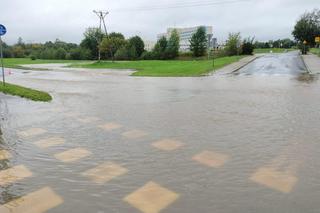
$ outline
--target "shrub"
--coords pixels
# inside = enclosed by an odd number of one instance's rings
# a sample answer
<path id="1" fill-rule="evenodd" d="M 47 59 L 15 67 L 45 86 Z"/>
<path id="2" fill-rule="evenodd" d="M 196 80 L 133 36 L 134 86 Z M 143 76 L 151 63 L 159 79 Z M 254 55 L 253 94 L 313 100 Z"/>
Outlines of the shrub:
<path id="1" fill-rule="evenodd" d="M 54 58 L 57 59 L 63 59 L 61 60 L 66 59 L 66 55 L 67 53 L 65 49 L 64 48 L 60 48 L 56 51 L 55 56 Z"/>
<path id="2" fill-rule="evenodd" d="M 144 60 L 154 60 L 155 58 L 154 53 L 150 51 L 147 51 L 143 52 L 140 58 Z"/>
<path id="3" fill-rule="evenodd" d="M 129 59 L 128 52 L 127 48 L 125 47 L 121 47 L 120 50 L 119 48 L 115 54 L 115 59 L 118 60 L 127 60 Z"/>
<path id="4" fill-rule="evenodd" d="M 36 56 L 32 55 L 30 57 L 31 60 L 36 60 Z"/>
<path id="5" fill-rule="evenodd" d="M 254 38 L 250 39 L 252 38 L 246 38 L 248 39 L 244 39 L 242 46 L 242 51 L 241 51 L 243 55 L 252 55 L 254 51 Z"/>
<path id="6" fill-rule="evenodd" d="M 232 56 L 240 54 L 241 50 L 240 52 L 241 38 L 240 33 L 229 33 L 229 36 L 227 41 L 226 44 L 225 50 L 228 56 Z"/>

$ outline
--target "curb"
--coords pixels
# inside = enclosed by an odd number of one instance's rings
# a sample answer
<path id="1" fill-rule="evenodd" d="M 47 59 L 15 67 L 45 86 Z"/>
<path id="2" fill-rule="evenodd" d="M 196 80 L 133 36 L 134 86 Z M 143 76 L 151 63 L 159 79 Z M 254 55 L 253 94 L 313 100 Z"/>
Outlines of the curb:
<path id="1" fill-rule="evenodd" d="M 255 56 L 255 57 L 244 64 L 230 72 L 231 73 L 237 72 L 238 71 L 243 68 L 257 59 L 263 56 Z"/>
<path id="2" fill-rule="evenodd" d="M 253 58 L 240 66 L 236 68 L 231 71 L 224 72 L 224 74 L 230 74 L 238 71 L 244 67 L 251 63 L 257 59 L 264 56 L 265 55 L 258 56 L 254 55 Z M 217 70 L 213 71 L 212 71 L 202 76 L 210 76 L 221 73 L 220 71 L 224 69 L 226 67 L 223 67 Z M 233 63 L 237 63 L 239 62 L 235 62 Z M 249 55 L 248 57 L 250 57 Z"/>
<path id="3" fill-rule="evenodd" d="M 301 58 L 303 63 L 306 68 L 307 73 L 312 74 L 312 73 L 304 58 L 302 54 L 300 54 L 300 58 Z"/>

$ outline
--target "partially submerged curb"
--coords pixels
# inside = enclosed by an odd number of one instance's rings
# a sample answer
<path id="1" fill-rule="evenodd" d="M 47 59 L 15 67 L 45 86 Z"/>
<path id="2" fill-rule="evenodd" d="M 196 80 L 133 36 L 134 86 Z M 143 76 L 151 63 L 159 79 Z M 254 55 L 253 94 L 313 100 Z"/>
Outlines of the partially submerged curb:
<path id="1" fill-rule="evenodd" d="M 252 56 L 248 56 L 244 58 L 243 58 L 237 62 L 235 62 L 210 73 L 208 74 L 211 75 L 215 74 L 219 73 L 219 74 L 223 73 L 228 74 L 233 73 L 238 71 L 244 67 L 251 63 L 257 59 L 263 56 L 264 55 L 254 55 Z"/>
<path id="2" fill-rule="evenodd" d="M 312 72 L 307 62 L 306 61 L 306 55 L 304 55 L 300 54 L 301 60 L 302 58 L 303 63 L 306 68 L 306 71 L 310 74 L 312 74 Z"/>
<path id="3" fill-rule="evenodd" d="M 233 73 L 239 71 L 241 69 L 254 61 L 259 58 L 263 56 L 261 55 L 257 56 L 259 55 L 254 55 L 250 60 L 245 63 L 241 65 L 230 73 Z"/>

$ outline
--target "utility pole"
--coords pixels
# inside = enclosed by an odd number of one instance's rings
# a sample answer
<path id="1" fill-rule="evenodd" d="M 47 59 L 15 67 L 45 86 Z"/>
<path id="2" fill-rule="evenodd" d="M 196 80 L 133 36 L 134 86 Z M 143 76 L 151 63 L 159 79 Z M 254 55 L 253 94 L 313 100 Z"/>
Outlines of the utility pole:
<path id="1" fill-rule="evenodd" d="M 105 35 L 107 36 L 108 34 L 107 35 L 107 30 L 105 22 L 105 17 L 110 13 L 106 11 L 99 11 L 93 10 L 94 13 L 98 16 L 99 20 L 99 31 L 102 32 L 102 25 L 103 23 Z M 99 63 L 101 59 L 101 52 L 99 47 L 98 49 L 98 59 Z M 99 44 L 100 45 L 102 41 L 102 38 L 99 38 L 98 42 Z"/>

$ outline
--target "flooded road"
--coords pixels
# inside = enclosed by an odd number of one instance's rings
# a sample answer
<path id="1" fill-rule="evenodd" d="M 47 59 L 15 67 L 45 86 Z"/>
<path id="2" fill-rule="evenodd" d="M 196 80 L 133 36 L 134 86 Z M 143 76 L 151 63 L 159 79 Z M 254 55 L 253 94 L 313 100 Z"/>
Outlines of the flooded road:
<path id="1" fill-rule="evenodd" d="M 250 212 L 313 213 L 319 212 L 320 180 L 320 130 L 320 100 L 319 96 L 320 84 L 316 76 L 306 75 L 297 53 L 268 55 L 258 59 L 238 72 L 233 74 L 196 78 L 152 78 L 130 77 L 124 73 L 115 75 L 107 71 L 64 70 L 50 71 L 14 71 L 7 81 L 51 92 L 54 99 L 52 103 L 37 103 L 0 94 L 1 127 L 3 134 L 0 140 L 0 212 L 42 212 L 59 213 L 63 212 L 92 213 L 193 213 L 197 212 L 206 213 L 246 213 Z"/>

